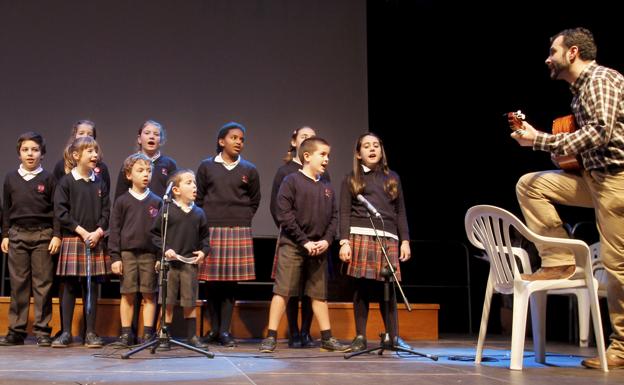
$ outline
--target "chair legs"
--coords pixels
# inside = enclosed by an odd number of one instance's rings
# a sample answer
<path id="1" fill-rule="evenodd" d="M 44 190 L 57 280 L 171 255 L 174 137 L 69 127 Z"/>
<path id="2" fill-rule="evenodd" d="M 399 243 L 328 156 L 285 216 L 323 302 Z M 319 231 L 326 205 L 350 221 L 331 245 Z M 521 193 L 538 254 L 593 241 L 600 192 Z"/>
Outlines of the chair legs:
<path id="1" fill-rule="evenodd" d="M 539 363 L 545 363 L 545 348 L 546 314 L 547 292 L 541 290 L 541 292 L 533 292 L 530 298 L 533 341 L 535 356 L 535 361 Z"/>
<path id="2" fill-rule="evenodd" d="M 529 296 L 529 292 L 525 290 L 514 290 L 513 307 L 513 322 L 512 337 L 511 352 L 510 369 L 515 370 L 522 370 L 525 339 L 526 325 Z"/>
<path id="3" fill-rule="evenodd" d="M 475 359 L 475 364 L 480 364 L 482 359 L 482 355 L 484 342 L 487 331 L 488 322 L 491 303 L 492 298 L 494 289 L 493 286 L 493 280 L 491 276 L 489 276 L 487 284 L 486 289 L 481 322 L 478 339 L 476 352 Z"/>
<path id="4" fill-rule="evenodd" d="M 586 289 L 576 290 L 577 305 L 578 307 L 579 333 L 579 347 L 588 347 L 589 330 L 590 320 L 590 310 L 589 291 Z"/>
<path id="5" fill-rule="evenodd" d="M 590 299 L 591 317 L 593 321 L 594 333 L 595 333 L 596 345 L 601 364 L 602 370 L 606 373 L 608 370 L 607 361 L 604 338 L 603 332 L 602 323 L 597 292 L 594 288 L 591 283 L 587 283 L 591 293 L 587 295 L 589 296 L 591 295 Z M 596 280 L 593 284 L 597 286 Z M 588 281 L 594 278 L 593 277 L 588 279 Z"/>

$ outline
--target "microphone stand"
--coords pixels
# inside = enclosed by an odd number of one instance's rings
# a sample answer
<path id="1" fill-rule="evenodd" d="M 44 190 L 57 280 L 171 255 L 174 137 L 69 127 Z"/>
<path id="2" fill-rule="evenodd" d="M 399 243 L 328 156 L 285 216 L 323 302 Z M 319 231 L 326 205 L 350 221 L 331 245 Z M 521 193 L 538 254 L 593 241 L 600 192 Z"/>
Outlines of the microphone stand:
<path id="1" fill-rule="evenodd" d="M 169 210 L 171 200 L 166 193 L 163 198 L 164 204 L 163 214 L 161 220 L 161 229 L 162 241 L 159 280 L 159 287 L 161 302 L 161 316 L 160 327 L 158 333 L 158 338 L 145 342 L 137 347 L 121 355 L 121 359 L 127 359 L 131 356 L 147 348 L 151 348 L 150 353 L 154 354 L 158 346 L 162 345 L 173 344 L 204 355 L 208 358 L 214 358 L 214 353 L 186 344 L 176 340 L 171 337 L 167 326 L 165 322 L 166 316 L 166 306 L 169 262 L 165 257 L 166 244 Z"/>
<path id="2" fill-rule="evenodd" d="M 376 227 L 370 213 L 367 214 L 375 234 L 376 240 L 380 247 L 386 263 L 379 274 L 384 278 L 384 312 L 383 316 L 386 329 L 383 333 L 380 333 L 381 340 L 379 346 L 366 349 L 356 352 L 345 353 L 344 358 L 346 359 L 363 354 L 378 351 L 378 355 L 382 355 L 385 350 L 397 351 L 404 352 L 428 358 L 435 361 L 438 361 L 438 356 L 414 351 L 414 350 L 395 345 L 395 340 L 390 334 L 387 329 L 390 322 L 390 285 L 391 277 L 393 278 L 392 282 L 397 286 L 408 311 L 412 311 L 411 307 L 397 278 L 395 268 L 392 264 L 387 254 L 386 248 L 382 242 Z M 383 218 L 379 215 L 382 224 L 382 228 L 385 228 Z"/>

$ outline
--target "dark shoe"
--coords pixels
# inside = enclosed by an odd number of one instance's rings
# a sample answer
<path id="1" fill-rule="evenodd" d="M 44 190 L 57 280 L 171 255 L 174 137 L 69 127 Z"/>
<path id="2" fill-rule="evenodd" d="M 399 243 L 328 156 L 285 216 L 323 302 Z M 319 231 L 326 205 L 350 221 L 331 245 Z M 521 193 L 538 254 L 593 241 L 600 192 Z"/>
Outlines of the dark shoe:
<path id="1" fill-rule="evenodd" d="M 275 351 L 277 343 L 275 337 L 270 336 L 262 340 L 259 348 L 260 352 L 265 353 L 271 353 Z"/>
<path id="2" fill-rule="evenodd" d="M 302 333 L 301 336 L 301 347 L 304 348 L 311 348 L 316 346 L 316 344 L 314 340 L 309 333 Z"/>
<path id="3" fill-rule="evenodd" d="M 350 351 L 352 352 L 356 352 L 364 350 L 367 348 L 367 341 L 364 335 L 357 335 L 354 339 L 351 344 Z"/>
<path id="4" fill-rule="evenodd" d="M 219 340 L 222 346 L 227 347 L 234 347 L 237 345 L 235 340 L 232 335 L 228 332 L 223 332 L 219 334 Z"/>
<path id="5" fill-rule="evenodd" d="M 61 334 L 56 338 L 54 340 L 51 345 L 52 348 L 64 348 L 69 347 L 69 346 L 72 342 L 73 338 L 69 332 L 61 332 Z"/>
<path id="6" fill-rule="evenodd" d="M 118 337 L 117 344 L 125 346 L 131 346 L 135 344 L 135 338 L 133 334 L 129 333 L 123 333 Z"/>
<path id="7" fill-rule="evenodd" d="M 102 348 L 104 344 L 103 340 L 96 334 L 93 332 L 88 332 L 85 337 L 84 344 L 87 348 Z"/>
<path id="8" fill-rule="evenodd" d="M 24 343 L 24 337 L 21 335 L 13 332 L 9 332 L 6 336 L 2 337 L 0 337 L 0 346 L 10 346 L 23 345 Z"/>
<path id="9" fill-rule="evenodd" d="M 207 343 L 218 342 L 219 334 L 215 331 L 212 330 L 210 331 L 204 335 L 203 340 L 204 343 Z"/>
<path id="10" fill-rule="evenodd" d="M 546 280 L 563 279 L 567 279 L 573 276 L 575 272 L 576 266 L 574 265 L 562 265 L 564 266 L 543 267 L 531 274 L 521 274 L 521 279 L 527 281 Z"/>
<path id="11" fill-rule="evenodd" d="M 156 338 L 156 333 L 146 333 L 142 335 L 141 342 L 144 343 L 150 342 Z"/>
<path id="12" fill-rule="evenodd" d="M 52 340 L 50 336 L 48 335 L 40 335 L 36 337 L 36 342 L 39 347 L 50 347 L 52 343 Z"/>
<path id="13" fill-rule="evenodd" d="M 611 353 L 607 353 L 607 363 L 608 369 L 624 369 L 624 358 L 620 358 L 615 355 Z M 583 360 L 581 364 L 586 368 L 597 369 L 601 369 L 600 361 L 599 357 L 595 357 Z"/>
<path id="14" fill-rule="evenodd" d="M 301 348 L 302 346 L 302 336 L 298 333 L 294 333 L 293 335 L 289 334 L 288 343 L 288 347 L 291 348 Z"/>
<path id="15" fill-rule="evenodd" d="M 186 341 L 187 344 L 196 348 L 202 349 L 203 350 L 207 350 L 208 348 L 208 344 L 204 343 L 201 338 L 196 335 Z"/>
<path id="16" fill-rule="evenodd" d="M 347 352 L 351 349 L 350 345 L 343 344 L 338 341 L 335 337 L 330 337 L 329 339 L 325 340 L 321 339 L 321 345 L 320 350 L 323 351 Z"/>
<path id="17" fill-rule="evenodd" d="M 403 340 L 400 336 L 396 336 L 394 339 L 394 345 L 395 347 L 399 347 L 405 349 L 412 350 L 412 347 Z"/>

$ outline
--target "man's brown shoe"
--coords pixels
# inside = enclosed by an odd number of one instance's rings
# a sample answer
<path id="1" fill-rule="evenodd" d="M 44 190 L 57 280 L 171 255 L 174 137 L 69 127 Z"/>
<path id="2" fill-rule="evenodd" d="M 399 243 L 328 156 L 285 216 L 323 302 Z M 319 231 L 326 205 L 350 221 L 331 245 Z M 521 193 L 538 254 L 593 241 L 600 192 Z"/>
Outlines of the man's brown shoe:
<path id="1" fill-rule="evenodd" d="M 624 358 L 618 358 L 615 354 L 611 354 L 607 353 L 607 365 L 609 369 L 624 369 Z M 601 369 L 600 361 L 599 357 L 595 357 L 583 360 L 581 364 L 587 368 L 597 369 Z"/>
<path id="2" fill-rule="evenodd" d="M 563 279 L 567 279 L 571 277 L 575 272 L 576 265 L 562 265 L 564 266 L 543 267 L 531 274 L 521 274 L 521 279 L 529 281 L 544 280 Z"/>

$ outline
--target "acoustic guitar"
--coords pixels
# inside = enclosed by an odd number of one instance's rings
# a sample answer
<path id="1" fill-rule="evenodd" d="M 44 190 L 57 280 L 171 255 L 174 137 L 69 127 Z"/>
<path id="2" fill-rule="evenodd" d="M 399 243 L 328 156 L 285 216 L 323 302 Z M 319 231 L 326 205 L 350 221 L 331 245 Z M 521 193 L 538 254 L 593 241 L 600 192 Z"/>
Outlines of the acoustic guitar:
<path id="1" fill-rule="evenodd" d="M 564 115 L 566 116 L 559 117 L 553 120 L 552 129 L 552 134 L 569 133 L 576 131 L 578 129 L 573 115 Z M 580 163 L 577 155 L 569 155 L 557 156 L 551 155 L 551 159 L 554 164 L 565 171 L 577 171 L 581 169 L 581 163 Z M 522 131 L 522 123 L 525 119 L 525 115 L 519 110 L 516 112 L 511 112 L 507 113 L 508 121 L 511 129 L 515 131 Z"/>

